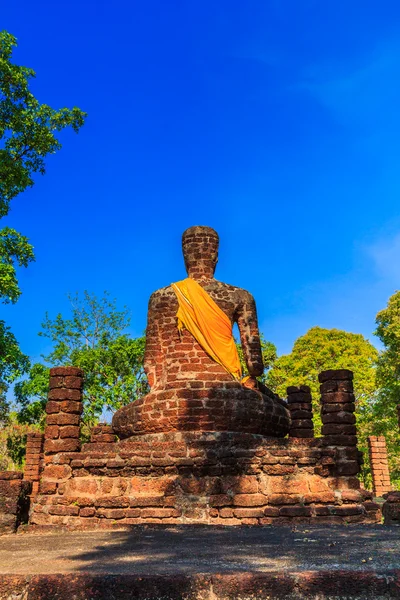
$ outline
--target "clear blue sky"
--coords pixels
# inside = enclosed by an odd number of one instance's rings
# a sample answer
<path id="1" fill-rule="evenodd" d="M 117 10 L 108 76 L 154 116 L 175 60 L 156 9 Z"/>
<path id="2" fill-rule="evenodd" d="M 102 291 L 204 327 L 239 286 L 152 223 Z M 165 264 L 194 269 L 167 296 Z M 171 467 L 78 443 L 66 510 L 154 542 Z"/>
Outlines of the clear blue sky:
<path id="1" fill-rule="evenodd" d="M 23 294 L 16 306 L 0 306 L 0 311 L 27 353 L 36 358 L 45 348 L 43 339 L 36 336 L 46 309 L 52 316 L 67 309 L 66 293 L 87 290 L 100 294 L 105 290 L 132 310 L 132 335 L 140 335 L 145 328 L 148 297 L 153 290 L 185 277 L 179 241 L 184 228 L 197 224 L 211 225 L 220 233 L 221 247 L 217 278 L 250 290 L 256 297 L 261 331 L 284 353 L 290 351 L 294 340 L 315 325 L 372 335 L 375 315 L 399 286 L 400 278 L 400 34 L 400 5 L 398 0 L 339 0 L 323 2 L 319 0 L 231 0 L 131 1 L 70 0 L 66 3 L 22 0 L 1 6 L 0 26 L 19 38 L 14 60 L 37 71 L 33 89 L 39 100 L 56 108 L 76 105 L 88 112 L 88 121 L 79 134 L 64 133 L 62 150 L 48 161 L 47 175 L 37 178 L 36 186 L 13 201 L 11 213 L 2 221 L 27 235 L 35 246 L 37 262 L 19 273 Z"/>

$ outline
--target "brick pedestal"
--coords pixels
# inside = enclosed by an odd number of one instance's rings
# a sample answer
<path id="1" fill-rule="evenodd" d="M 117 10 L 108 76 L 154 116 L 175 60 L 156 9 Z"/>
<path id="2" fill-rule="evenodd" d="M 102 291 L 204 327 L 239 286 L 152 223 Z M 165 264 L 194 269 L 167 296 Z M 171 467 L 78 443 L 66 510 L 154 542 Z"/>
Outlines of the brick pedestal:
<path id="1" fill-rule="evenodd" d="M 75 452 L 79 450 L 80 446 L 79 436 L 80 430 L 80 421 L 83 408 L 82 401 L 83 372 L 79 369 L 74 367 L 57 367 L 50 369 L 49 400 L 46 406 L 46 410 L 47 416 L 46 421 L 44 451 L 46 455 L 62 452 Z"/>
<path id="2" fill-rule="evenodd" d="M 287 396 L 288 406 L 291 416 L 291 423 L 289 433 L 289 437 L 304 438 L 314 438 L 314 433 L 312 415 L 312 399 L 310 389 L 307 385 L 302 385 L 298 387 L 293 386 L 287 387 Z"/>
<path id="3" fill-rule="evenodd" d="M 384 494 L 391 491 L 390 478 L 386 442 L 384 436 L 369 436 L 368 441 L 369 453 L 373 484 L 373 491 L 375 496 L 380 497 Z"/>
<path id="4" fill-rule="evenodd" d="M 54 369 L 51 374 L 51 388 L 46 429 L 45 466 L 41 476 L 39 493 L 34 502 L 30 523 L 32 527 L 108 528 L 155 523 L 165 524 L 254 525 L 305 523 L 364 523 L 380 521 L 380 507 L 372 501 L 372 493 L 361 489 L 357 474 L 359 468 L 353 411 L 352 374 L 348 371 L 332 371 L 321 374 L 322 409 L 324 433 L 322 438 L 304 437 L 274 438 L 248 432 L 222 431 L 171 431 L 138 435 L 130 439 L 117 441 L 110 425 L 100 425 L 93 429 L 91 441 L 79 448 L 77 439 L 65 434 L 72 427 L 78 427 L 81 407 L 80 398 L 81 372 Z M 293 432 L 312 434 L 310 389 L 303 387 L 289 389 L 294 421 L 304 421 Z"/>

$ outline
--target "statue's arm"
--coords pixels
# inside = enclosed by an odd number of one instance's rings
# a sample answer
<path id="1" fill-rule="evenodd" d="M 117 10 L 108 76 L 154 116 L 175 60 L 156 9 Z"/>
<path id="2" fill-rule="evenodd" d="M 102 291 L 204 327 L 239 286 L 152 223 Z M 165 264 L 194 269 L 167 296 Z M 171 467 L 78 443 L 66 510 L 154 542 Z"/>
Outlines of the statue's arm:
<path id="1" fill-rule="evenodd" d="M 237 322 L 240 334 L 241 343 L 245 360 L 250 376 L 255 377 L 262 375 L 264 367 L 261 349 L 260 339 L 255 301 L 251 294 L 243 291 L 241 301 L 237 313 Z"/>
<path id="2" fill-rule="evenodd" d="M 158 380 L 161 376 L 161 368 L 163 363 L 162 358 L 162 347 L 159 332 L 159 328 L 157 304 L 159 303 L 159 297 L 158 292 L 154 292 L 149 299 L 146 333 L 146 341 L 144 359 L 144 369 L 147 376 L 150 387 L 152 388 L 156 385 Z"/>

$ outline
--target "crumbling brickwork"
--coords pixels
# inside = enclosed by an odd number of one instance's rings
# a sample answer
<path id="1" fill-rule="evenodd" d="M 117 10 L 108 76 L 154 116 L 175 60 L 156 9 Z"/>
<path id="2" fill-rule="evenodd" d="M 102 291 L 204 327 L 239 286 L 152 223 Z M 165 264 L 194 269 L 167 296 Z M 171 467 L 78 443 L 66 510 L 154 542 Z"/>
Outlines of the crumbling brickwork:
<path id="1" fill-rule="evenodd" d="M 387 454 L 386 441 L 384 436 L 370 436 L 368 439 L 369 453 L 372 476 L 374 496 L 380 497 L 391 490 L 389 467 Z"/>
<path id="2" fill-rule="evenodd" d="M 39 492 L 31 513 L 31 525 L 35 527 L 66 526 L 72 528 L 104 527 L 108 528 L 150 523 L 192 523 L 238 525 L 259 525 L 317 521 L 330 523 L 351 522 L 375 522 L 380 516 L 379 506 L 371 501 L 372 494 L 361 489 L 356 474 L 358 469 L 357 449 L 340 430 L 336 441 L 331 430 L 321 438 L 298 438 L 278 439 L 245 432 L 175 432 L 148 434 L 117 442 L 112 428 L 105 424 L 94 429 L 90 442 L 77 451 L 69 451 L 69 445 L 55 451 L 53 446 L 46 448 Z M 350 378 L 349 372 L 323 374 L 323 379 L 343 388 Z M 328 414 L 333 405 L 349 403 L 334 402 L 330 395 L 322 405 L 323 414 Z M 54 408 L 52 398 L 49 402 L 52 412 Z M 70 380 L 64 379 L 62 390 Z M 51 376 L 60 377 L 51 370 Z M 62 377 L 68 377 L 66 370 Z"/>
<path id="3" fill-rule="evenodd" d="M 361 489 L 357 477 L 339 477 L 335 476 L 337 456 L 335 449 L 326 447 L 321 439 L 280 440 L 249 434 L 192 432 L 194 433 L 154 434 L 126 442 L 85 444 L 81 452 L 54 455 L 44 470 L 41 485 L 41 494 L 35 505 L 31 520 L 31 524 L 76 527 L 108 527 L 149 523 L 197 523 L 230 525 L 251 524 L 275 524 L 310 521 L 316 518 L 325 522 L 374 522 L 379 514 L 379 507 L 371 501 L 371 494 Z"/>
<path id="4" fill-rule="evenodd" d="M 31 496 L 33 497 L 38 493 L 39 487 L 40 474 L 42 469 L 43 455 L 43 449 L 44 435 L 39 432 L 32 432 L 27 434 L 26 454 L 24 472 L 24 480 L 32 482 Z"/>
<path id="5" fill-rule="evenodd" d="M 22 472 L 10 471 L 0 472 L 0 534 L 14 533 L 19 525 L 22 521 L 27 521 L 29 504 L 28 497 L 31 491 L 31 482 L 23 480 L 23 476 Z"/>
<path id="6" fill-rule="evenodd" d="M 312 408 L 312 401 L 311 392 L 309 386 L 303 385 L 299 386 L 291 386 L 287 388 L 287 397 L 288 407 L 291 417 L 291 421 L 289 433 L 289 437 L 306 438 L 313 438 L 314 434 Z"/>
<path id="7" fill-rule="evenodd" d="M 47 415 L 46 420 L 44 450 L 46 455 L 55 454 L 59 452 L 74 452 L 79 450 L 80 446 L 79 436 L 80 430 L 80 420 L 83 408 L 82 401 L 83 372 L 79 369 L 74 367 L 56 367 L 51 370 L 50 380 L 49 399 L 46 406 L 46 411 Z"/>
<path id="8" fill-rule="evenodd" d="M 355 476 L 359 473 L 361 457 L 357 447 L 355 408 L 355 399 L 353 391 L 353 373 L 345 369 L 339 370 L 328 370 L 321 373 L 319 377 L 321 396 L 321 412 L 323 440 L 325 445 L 337 448 L 337 460 L 335 472 L 338 476 Z"/>

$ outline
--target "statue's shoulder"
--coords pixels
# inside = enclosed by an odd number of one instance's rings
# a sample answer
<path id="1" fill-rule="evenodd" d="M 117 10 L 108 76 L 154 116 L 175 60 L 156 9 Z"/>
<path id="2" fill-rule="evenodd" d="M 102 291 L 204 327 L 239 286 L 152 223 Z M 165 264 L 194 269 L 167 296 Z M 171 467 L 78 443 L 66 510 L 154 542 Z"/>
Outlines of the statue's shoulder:
<path id="1" fill-rule="evenodd" d="M 237 286 L 218 281 L 216 281 L 220 290 L 224 291 L 235 297 L 236 301 L 245 302 L 254 301 L 252 294 L 246 290 Z"/>
<path id="2" fill-rule="evenodd" d="M 159 302 L 160 301 L 167 299 L 171 297 L 175 297 L 175 294 L 171 285 L 168 285 L 153 292 L 150 297 L 149 302 L 150 305 L 152 305 Z"/>

